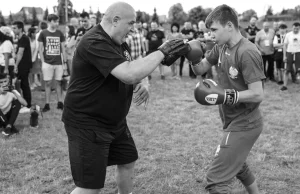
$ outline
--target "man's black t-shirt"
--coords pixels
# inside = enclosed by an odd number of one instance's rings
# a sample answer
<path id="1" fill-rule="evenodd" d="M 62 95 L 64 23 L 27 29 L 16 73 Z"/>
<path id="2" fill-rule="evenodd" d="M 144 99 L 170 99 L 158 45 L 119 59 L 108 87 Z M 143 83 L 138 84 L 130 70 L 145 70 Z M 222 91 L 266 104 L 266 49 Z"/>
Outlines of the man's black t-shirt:
<path id="1" fill-rule="evenodd" d="M 95 26 L 91 26 L 90 28 L 85 29 L 84 27 L 78 28 L 78 29 L 76 33 L 75 38 L 76 40 L 78 36 L 82 36 L 88 31 L 94 27 Z"/>
<path id="2" fill-rule="evenodd" d="M 17 54 L 19 50 L 20 47 L 24 48 L 23 56 L 19 64 L 18 69 L 21 70 L 30 70 L 28 69 L 32 68 L 32 60 L 31 49 L 29 37 L 24 34 L 23 34 L 19 40 L 18 39 L 17 48 Z"/>
<path id="3" fill-rule="evenodd" d="M 259 30 L 260 32 L 260 29 L 255 26 L 254 27 L 250 26 L 249 26 L 244 30 L 251 36 L 255 36 L 256 35 Z M 253 38 L 249 38 L 249 39 L 253 44 L 255 41 L 255 37 Z"/>
<path id="4" fill-rule="evenodd" d="M 147 37 L 148 42 L 149 40 L 149 53 L 156 51 L 161 44 L 162 46 L 163 40 L 165 37 L 164 32 L 163 32 L 159 30 L 154 30 L 156 31 L 152 31 L 148 32 Z"/>
<path id="5" fill-rule="evenodd" d="M 192 34 L 194 38 L 195 33 L 196 32 L 192 29 L 185 29 L 185 28 L 181 30 L 181 32 L 183 35 L 187 35 Z M 190 38 L 188 39 L 189 41 L 193 39 L 193 38 Z"/>
<path id="6" fill-rule="evenodd" d="M 74 55 L 72 66 L 72 72 L 69 87 L 67 91 L 62 119 L 65 124 L 72 125 L 76 127 L 81 126 L 103 129 L 118 130 L 126 125 L 126 119 L 131 103 L 133 91 L 133 86 L 125 84 L 111 74 L 111 71 L 120 64 L 131 59 L 128 45 L 125 43 L 120 46 L 114 43 L 110 37 L 99 24 L 89 31 L 86 34 L 79 43 Z"/>

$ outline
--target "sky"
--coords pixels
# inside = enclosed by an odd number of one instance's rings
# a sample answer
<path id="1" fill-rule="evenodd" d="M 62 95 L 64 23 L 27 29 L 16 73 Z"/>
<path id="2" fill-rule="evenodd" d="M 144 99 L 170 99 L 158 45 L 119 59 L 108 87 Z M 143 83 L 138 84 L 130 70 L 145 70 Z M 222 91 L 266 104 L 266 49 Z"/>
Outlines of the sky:
<path id="1" fill-rule="evenodd" d="M 284 8 L 293 8 L 298 5 L 300 5 L 300 2 L 295 0 L 286 0 L 284 4 L 282 1 L 268 0 L 226 0 L 228 1 L 220 0 L 201 0 L 203 1 L 195 0 L 131 0 L 122 0 L 132 5 L 136 11 L 138 10 L 147 12 L 152 16 L 154 7 L 156 7 L 158 15 L 168 15 L 169 8 L 173 5 L 177 3 L 181 3 L 185 12 L 187 12 L 192 8 L 200 5 L 204 8 L 213 8 L 224 3 L 236 9 L 239 14 L 249 9 L 254 9 L 257 13 L 259 17 L 265 14 L 269 6 L 271 5 L 273 9 L 273 13 L 280 12 Z M 19 11 L 23 6 L 32 7 L 40 7 L 44 9 L 48 7 L 49 12 L 52 13 L 53 11 L 53 6 L 57 5 L 57 0 L 5 0 L 5 3 L 1 4 L 0 10 L 4 16 L 8 16 L 10 12 L 15 13 Z M 87 12 L 89 10 L 91 5 L 93 11 L 95 12 L 99 9 L 100 13 L 104 13 L 107 7 L 114 2 L 118 2 L 114 0 L 71 0 L 76 11 L 81 12 L 84 8 Z"/>

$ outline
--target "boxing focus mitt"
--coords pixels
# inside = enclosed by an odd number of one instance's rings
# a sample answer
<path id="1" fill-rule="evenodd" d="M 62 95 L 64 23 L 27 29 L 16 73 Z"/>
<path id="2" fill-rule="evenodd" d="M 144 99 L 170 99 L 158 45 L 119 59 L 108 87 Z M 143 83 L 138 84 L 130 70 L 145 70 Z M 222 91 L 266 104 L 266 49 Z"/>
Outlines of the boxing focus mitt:
<path id="1" fill-rule="evenodd" d="M 190 63 L 191 65 L 195 65 L 199 63 L 202 59 L 203 54 L 204 54 L 202 46 L 200 41 L 198 40 L 192 40 L 187 43 L 188 45 L 189 43 L 190 49 L 189 51 L 185 56 Z"/>
<path id="2" fill-rule="evenodd" d="M 224 89 L 217 85 L 217 83 L 210 79 L 206 79 L 202 82 L 200 81 L 196 86 L 195 90 L 194 91 L 194 95 L 197 102 L 203 105 L 215 105 L 220 104 L 233 105 L 237 103 L 239 98 L 239 92 L 233 89 Z"/>

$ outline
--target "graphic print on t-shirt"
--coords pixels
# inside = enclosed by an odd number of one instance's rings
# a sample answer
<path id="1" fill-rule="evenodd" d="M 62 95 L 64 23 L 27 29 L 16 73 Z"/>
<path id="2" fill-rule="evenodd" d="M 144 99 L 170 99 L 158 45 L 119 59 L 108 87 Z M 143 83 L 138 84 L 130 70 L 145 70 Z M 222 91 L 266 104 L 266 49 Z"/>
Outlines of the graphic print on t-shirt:
<path id="1" fill-rule="evenodd" d="M 46 55 L 60 55 L 60 37 L 55 37 L 47 36 L 46 39 Z"/>

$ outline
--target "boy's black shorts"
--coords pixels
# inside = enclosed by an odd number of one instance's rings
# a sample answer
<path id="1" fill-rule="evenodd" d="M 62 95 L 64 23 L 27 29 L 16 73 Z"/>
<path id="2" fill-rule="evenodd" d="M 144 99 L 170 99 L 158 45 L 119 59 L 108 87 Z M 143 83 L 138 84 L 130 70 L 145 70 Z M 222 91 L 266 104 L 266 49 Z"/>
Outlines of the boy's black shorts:
<path id="1" fill-rule="evenodd" d="M 112 165 L 119 165 L 132 163 L 138 159 L 138 155 L 136 147 L 130 132 L 126 125 L 121 129 L 117 131 L 113 131 L 111 130 L 98 128 L 92 129 L 85 129 L 81 127 L 76 127 L 65 124 L 65 128 L 68 137 L 69 155 L 72 174 L 76 186 L 89 189 L 99 189 L 104 187 L 106 172 L 106 167 Z"/>

